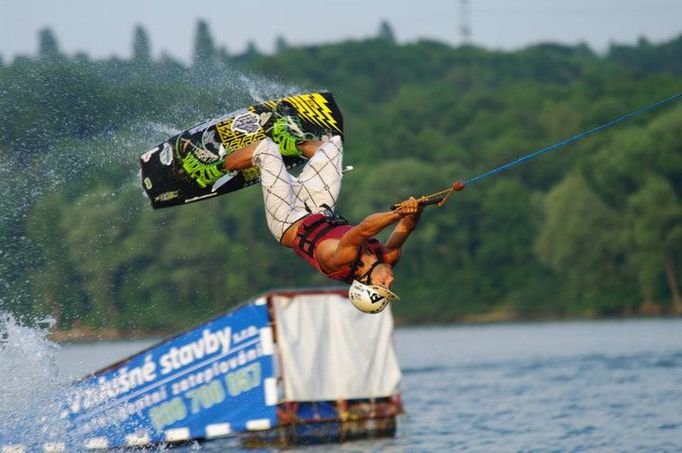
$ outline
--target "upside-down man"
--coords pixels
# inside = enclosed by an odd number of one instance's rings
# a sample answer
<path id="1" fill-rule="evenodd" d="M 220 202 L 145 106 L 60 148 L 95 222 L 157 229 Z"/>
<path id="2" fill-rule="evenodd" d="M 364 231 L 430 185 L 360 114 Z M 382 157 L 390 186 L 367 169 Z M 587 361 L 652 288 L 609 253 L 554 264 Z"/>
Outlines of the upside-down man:
<path id="1" fill-rule="evenodd" d="M 321 140 L 305 140 L 296 135 L 297 127 L 288 117 L 281 117 L 274 126 L 276 143 L 268 138 L 253 143 L 228 155 L 224 159 L 209 165 L 201 163 L 188 154 L 190 160 L 183 163 L 188 174 L 206 186 L 235 171 L 255 166 L 259 168 L 268 228 L 280 245 L 291 248 L 301 257 L 327 277 L 350 284 L 349 296 L 354 306 L 364 312 L 375 313 L 382 311 L 389 302 L 399 298 L 389 289 L 394 279 L 392 267 L 399 261 L 403 244 L 418 224 L 422 209 L 414 198 L 404 201 L 396 210 L 371 214 L 356 225 L 351 225 L 334 211 L 342 180 L 343 142 L 339 135 L 325 137 Z M 308 159 L 299 176 L 295 177 L 287 171 L 281 155 L 301 155 Z M 395 227 L 384 245 L 373 237 L 394 223 Z"/>

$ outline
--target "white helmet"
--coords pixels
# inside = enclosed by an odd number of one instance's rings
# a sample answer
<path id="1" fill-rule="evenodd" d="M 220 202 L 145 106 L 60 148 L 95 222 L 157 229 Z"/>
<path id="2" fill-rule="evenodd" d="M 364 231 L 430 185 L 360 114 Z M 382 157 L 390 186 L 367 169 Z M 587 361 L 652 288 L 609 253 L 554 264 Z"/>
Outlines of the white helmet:
<path id="1" fill-rule="evenodd" d="M 375 285 L 366 285 L 356 280 L 354 280 L 349 290 L 349 297 L 352 304 L 359 310 L 365 313 L 375 314 L 383 311 L 389 302 L 399 300 L 399 297 L 388 289 Z"/>

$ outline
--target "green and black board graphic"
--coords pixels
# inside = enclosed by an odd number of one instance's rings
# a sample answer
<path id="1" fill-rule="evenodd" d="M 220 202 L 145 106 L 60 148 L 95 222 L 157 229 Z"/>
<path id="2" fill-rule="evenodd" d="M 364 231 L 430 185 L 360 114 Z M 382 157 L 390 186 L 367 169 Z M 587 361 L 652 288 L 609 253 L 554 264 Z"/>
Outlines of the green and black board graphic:
<path id="1" fill-rule="evenodd" d="M 260 181 L 258 168 L 253 167 L 241 171 L 226 183 L 216 188 L 210 186 L 202 187 L 184 173 L 181 161 L 184 156 L 191 152 L 195 158 L 208 165 L 253 142 L 271 136 L 274 119 L 286 115 L 290 116 L 300 124 L 300 129 L 306 136 L 319 137 L 326 135 L 343 135 L 343 122 L 341 113 L 330 92 L 304 94 L 268 101 L 245 108 L 202 123 L 177 134 L 140 156 L 142 185 L 154 209 L 185 204 L 210 198 L 244 188 Z M 287 168 L 293 168 L 304 162 L 303 158 L 292 156 L 283 156 Z"/>

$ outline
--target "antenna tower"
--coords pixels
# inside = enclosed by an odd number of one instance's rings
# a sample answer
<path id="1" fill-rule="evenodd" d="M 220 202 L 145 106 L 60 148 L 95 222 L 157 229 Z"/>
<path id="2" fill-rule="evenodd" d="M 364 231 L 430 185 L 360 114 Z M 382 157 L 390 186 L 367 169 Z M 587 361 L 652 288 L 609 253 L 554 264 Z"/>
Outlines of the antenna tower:
<path id="1" fill-rule="evenodd" d="M 461 44 L 469 44 L 471 36 L 471 30 L 469 18 L 470 13 L 469 10 L 469 0 L 459 0 L 459 28 L 460 40 Z"/>

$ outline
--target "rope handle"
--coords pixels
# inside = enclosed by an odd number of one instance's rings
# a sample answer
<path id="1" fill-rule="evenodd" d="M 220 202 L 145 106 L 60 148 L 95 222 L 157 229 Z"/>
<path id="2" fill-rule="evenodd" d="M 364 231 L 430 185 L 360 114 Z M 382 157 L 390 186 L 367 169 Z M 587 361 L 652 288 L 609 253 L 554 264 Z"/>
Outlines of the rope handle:
<path id="1" fill-rule="evenodd" d="M 456 181 L 452 186 L 438 192 L 428 195 L 422 196 L 418 201 L 418 206 L 424 206 L 436 204 L 439 207 L 443 206 L 447 201 L 451 194 L 456 191 L 462 191 L 465 187 L 465 183 L 462 181 Z M 391 206 L 391 210 L 398 209 L 403 203 L 396 203 Z"/>

